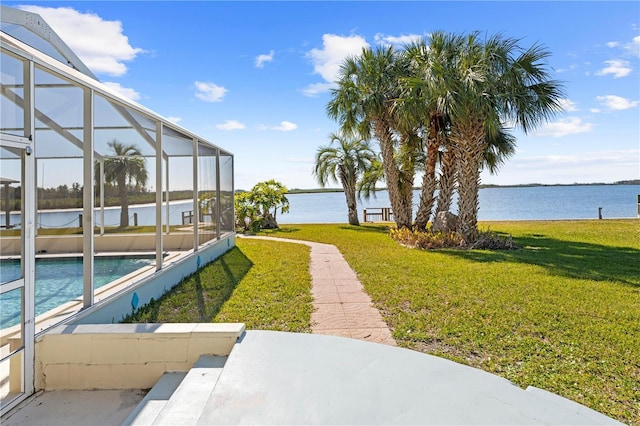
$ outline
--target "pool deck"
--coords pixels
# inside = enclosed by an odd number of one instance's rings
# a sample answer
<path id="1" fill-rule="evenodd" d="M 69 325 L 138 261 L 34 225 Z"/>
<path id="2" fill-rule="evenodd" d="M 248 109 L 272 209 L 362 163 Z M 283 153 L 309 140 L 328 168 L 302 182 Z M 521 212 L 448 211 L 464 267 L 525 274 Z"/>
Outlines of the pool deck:
<path id="1" fill-rule="evenodd" d="M 2 420 L 3 426 L 30 425 L 143 424 L 167 425 L 262 424 L 266 425 L 411 424 L 525 425 L 529 424 L 572 425 L 621 424 L 584 406 L 536 388 L 522 389 L 495 375 L 450 361 L 403 348 L 334 336 L 264 331 L 247 331 L 236 344 L 227 359 L 202 358 L 180 383 L 157 385 L 136 409 L 143 395 L 140 391 L 67 391 L 45 392 L 32 399 L 30 404 Z"/>

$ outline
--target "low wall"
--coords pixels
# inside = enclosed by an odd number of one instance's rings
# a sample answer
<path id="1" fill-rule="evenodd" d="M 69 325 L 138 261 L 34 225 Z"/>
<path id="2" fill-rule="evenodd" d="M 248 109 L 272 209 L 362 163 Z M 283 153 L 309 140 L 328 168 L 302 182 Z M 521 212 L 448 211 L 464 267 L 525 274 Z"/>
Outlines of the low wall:
<path id="1" fill-rule="evenodd" d="M 76 325 L 59 326 L 36 338 L 35 349 L 35 390 L 146 389 L 151 388 L 165 372 L 189 371 L 201 354 L 227 356 L 244 332 L 245 326 L 241 323 L 202 323 L 198 324 L 132 324 Z"/>
<path id="2" fill-rule="evenodd" d="M 99 252 L 147 251 L 155 251 L 156 245 L 155 234 L 120 234 L 94 235 L 94 251 Z M 60 235 L 58 236 L 36 236 L 36 253 L 58 254 L 71 253 L 83 253 L 83 235 Z M 172 233 L 163 235 L 163 250 L 168 251 L 193 250 L 193 233 Z M 4 256 L 20 256 L 21 237 L 3 237 L 0 241 L 0 253 Z"/>

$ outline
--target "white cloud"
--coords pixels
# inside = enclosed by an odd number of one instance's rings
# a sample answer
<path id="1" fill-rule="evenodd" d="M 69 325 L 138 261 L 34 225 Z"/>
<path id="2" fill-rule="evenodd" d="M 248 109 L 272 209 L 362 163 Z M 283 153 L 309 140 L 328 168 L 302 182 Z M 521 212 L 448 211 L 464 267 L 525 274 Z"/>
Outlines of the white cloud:
<path id="1" fill-rule="evenodd" d="M 560 99 L 559 102 L 561 107 L 563 111 L 568 112 L 576 111 L 578 110 L 575 103 L 572 101 L 568 99 Z"/>
<path id="2" fill-rule="evenodd" d="M 590 108 L 589 111 L 593 113 L 600 113 L 601 111 L 600 109 L 596 108 Z"/>
<path id="3" fill-rule="evenodd" d="M 612 74 L 616 78 L 625 77 L 631 73 L 632 69 L 628 61 L 622 60 L 611 60 L 603 62 L 609 66 L 604 68 L 600 71 L 595 74 L 600 75 L 605 75 Z"/>
<path id="4" fill-rule="evenodd" d="M 310 59 L 314 69 L 314 73 L 318 74 L 323 78 L 325 82 L 332 83 L 336 81 L 339 73 L 340 66 L 346 57 L 358 55 L 363 49 L 370 46 L 363 37 L 357 35 L 347 36 L 341 36 L 333 34 L 324 34 L 322 38 L 324 46 L 320 49 L 315 48 L 309 51 L 306 56 Z M 314 93 L 314 89 L 308 89 L 310 93 Z M 316 90 L 322 86 L 314 85 Z"/>
<path id="5" fill-rule="evenodd" d="M 314 97 L 322 93 L 328 92 L 331 89 L 337 87 L 337 83 L 315 83 L 309 85 L 301 91 L 305 96 Z"/>
<path id="6" fill-rule="evenodd" d="M 287 121 L 282 121 L 279 126 L 277 126 L 273 127 L 273 130 L 284 131 L 286 132 L 294 130 L 297 128 L 297 125 L 291 122 Z"/>
<path id="7" fill-rule="evenodd" d="M 591 164 L 610 164 L 625 165 L 635 164 L 640 153 L 640 150 L 629 149 L 631 150 L 585 152 L 578 155 L 551 155 L 543 156 L 523 157 L 515 160 L 520 163 L 519 167 L 535 169 L 543 167 L 542 165 L 546 163 L 547 165 L 568 166 L 578 167 L 581 165 L 585 166 Z"/>
<path id="8" fill-rule="evenodd" d="M 132 88 L 121 87 L 120 83 L 114 82 L 103 82 L 103 84 L 113 91 L 120 95 L 132 100 L 136 100 L 140 99 L 140 94 Z"/>
<path id="9" fill-rule="evenodd" d="M 182 119 L 181 117 L 169 116 L 165 118 L 167 119 L 167 120 L 173 123 L 178 124 Z"/>
<path id="10" fill-rule="evenodd" d="M 614 151 L 594 151 L 578 152 L 574 155 L 556 155 L 528 156 L 517 155 L 501 168 L 500 173 L 492 176 L 485 172 L 482 183 L 509 184 L 522 184 L 535 182 L 547 184 L 566 183 L 564 184 L 577 183 L 608 182 L 637 178 L 638 174 L 638 160 L 640 151 L 636 149 Z"/>
<path id="11" fill-rule="evenodd" d="M 417 34 L 412 34 L 396 36 L 386 35 L 379 33 L 374 36 L 375 41 L 380 44 L 386 44 L 396 46 L 402 46 L 416 42 L 420 40 L 424 36 Z"/>
<path id="12" fill-rule="evenodd" d="M 258 68 L 262 68 L 264 67 L 264 63 L 273 61 L 274 56 L 274 52 L 272 49 L 269 54 L 262 54 L 256 57 L 255 66 Z"/>
<path id="13" fill-rule="evenodd" d="M 630 43 L 625 46 L 625 48 L 635 56 L 636 56 L 640 57 L 640 36 L 635 36 Z"/>
<path id="14" fill-rule="evenodd" d="M 573 64 L 571 64 L 565 68 L 560 68 L 555 71 L 558 73 L 562 73 L 576 70 L 577 69 L 577 65 Z"/>
<path id="15" fill-rule="evenodd" d="M 197 98 L 207 102 L 220 102 L 227 92 L 228 90 L 225 88 L 209 82 L 202 82 L 196 81 L 195 86 L 197 90 L 196 96 Z"/>
<path id="16" fill-rule="evenodd" d="M 93 72 L 98 74 L 102 73 L 113 76 L 120 76 L 126 73 L 127 68 L 124 62 L 133 60 L 139 54 L 145 51 L 140 48 L 131 47 L 128 37 L 124 35 L 121 21 L 108 21 L 92 13 L 81 13 L 70 7 L 55 8 L 36 6 L 20 6 L 21 9 L 38 14 L 47 22 L 60 37 Z"/>
<path id="17" fill-rule="evenodd" d="M 216 125 L 215 127 L 220 130 L 230 131 L 235 130 L 240 130 L 245 129 L 245 125 L 242 123 L 236 120 L 226 120 L 224 123 Z"/>
<path id="18" fill-rule="evenodd" d="M 271 126 L 273 127 L 265 126 L 259 126 L 260 130 L 273 130 L 286 132 L 294 130 L 297 128 L 297 124 L 287 121 L 283 121 L 277 126 Z"/>
<path id="19" fill-rule="evenodd" d="M 640 36 L 635 36 L 631 41 L 627 43 L 623 43 L 615 41 L 609 42 L 606 45 L 611 48 L 619 48 L 629 54 L 636 57 L 640 57 Z"/>
<path id="20" fill-rule="evenodd" d="M 603 105 L 610 109 L 615 110 L 623 110 L 635 107 L 639 104 L 639 101 L 632 101 L 628 99 L 621 97 L 613 95 L 608 95 L 604 96 L 598 96 L 596 99 Z"/>
<path id="21" fill-rule="evenodd" d="M 535 133 L 538 136 L 543 136 L 560 137 L 573 134 L 586 133 L 592 131 L 593 124 L 584 122 L 578 117 L 566 117 L 568 118 L 555 122 L 546 124 Z"/>

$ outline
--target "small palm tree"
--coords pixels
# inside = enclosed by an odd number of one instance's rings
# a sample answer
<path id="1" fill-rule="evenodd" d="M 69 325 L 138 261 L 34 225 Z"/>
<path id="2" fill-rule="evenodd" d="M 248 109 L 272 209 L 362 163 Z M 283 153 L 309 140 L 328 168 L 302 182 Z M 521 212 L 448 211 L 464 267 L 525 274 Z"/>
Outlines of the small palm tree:
<path id="1" fill-rule="evenodd" d="M 141 157 L 141 153 L 135 145 L 126 145 L 115 140 L 108 143 L 113 152 L 113 156 L 109 157 L 104 160 L 104 172 L 105 182 L 111 184 L 116 184 L 121 203 L 120 228 L 129 227 L 128 200 L 129 187 L 135 185 L 136 190 L 146 186 L 147 178 L 147 173 L 145 159 Z"/>
<path id="2" fill-rule="evenodd" d="M 356 138 L 352 135 L 339 132 L 330 134 L 330 146 L 320 146 L 316 154 L 316 162 L 314 173 L 323 188 L 329 181 L 340 182 L 345 194 L 348 211 L 349 224 L 359 226 L 356 199 L 356 187 L 359 179 L 371 166 L 377 157 L 364 140 Z"/>
<path id="3" fill-rule="evenodd" d="M 272 179 L 267 181 L 257 183 L 251 190 L 251 200 L 257 208 L 258 213 L 261 218 L 261 227 L 267 229 L 274 229 L 278 228 L 277 219 L 277 212 L 279 208 L 282 214 L 289 212 L 289 202 L 286 196 L 288 190 L 286 186 L 279 182 Z"/>

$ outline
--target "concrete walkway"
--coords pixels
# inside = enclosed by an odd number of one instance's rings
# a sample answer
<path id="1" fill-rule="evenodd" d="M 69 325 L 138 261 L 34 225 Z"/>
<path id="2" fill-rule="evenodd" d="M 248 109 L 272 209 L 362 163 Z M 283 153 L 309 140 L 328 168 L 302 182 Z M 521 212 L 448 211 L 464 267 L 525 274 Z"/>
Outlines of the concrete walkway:
<path id="1" fill-rule="evenodd" d="M 253 239 L 263 239 L 291 243 L 305 244 L 311 248 L 310 272 L 312 277 L 312 294 L 314 298 L 314 311 L 312 315 L 312 333 L 352 338 L 395 346 L 396 344 L 388 327 L 375 307 L 356 275 L 337 248 L 333 245 L 290 239 L 271 237 L 237 235 L 242 238 Z"/>

